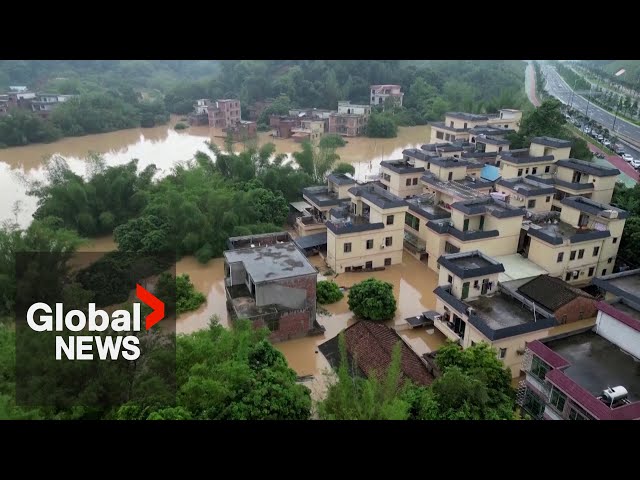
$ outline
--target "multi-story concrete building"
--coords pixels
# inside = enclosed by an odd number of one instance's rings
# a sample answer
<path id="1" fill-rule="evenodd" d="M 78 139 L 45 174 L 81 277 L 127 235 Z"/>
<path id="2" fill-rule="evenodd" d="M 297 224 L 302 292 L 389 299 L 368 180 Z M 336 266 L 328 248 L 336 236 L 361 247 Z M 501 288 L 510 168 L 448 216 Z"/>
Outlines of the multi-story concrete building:
<path id="1" fill-rule="evenodd" d="M 278 138 L 285 139 L 292 137 L 293 130 L 300 127 L 301 121 L 298 117 L 285 116 L 279 115 L 271 115 L 269 119 L 269 125 L 272 130 L 271 136 Z"/>
<path id="2" fill-rule="evenodd" d="M 228 310 L 237 318 L 248 318 L 256 328 L 267 327 L 271 332 L 270 339 L 276 341 L 286 340 L 303 336 L 313 331 L 316 314 L 316 292 L 317 270 L 309 262 L 306 257 L 296 246 L 286 231 L 262 235 L 230 238 L 228 243 L 231 249 L 224 252 L 225 286 Z"/>
<path id="3" fill-rule="evenodd" d="M 404 200 L 391 194 L 377 185 L 366 184 L 354 186 L 348 189 L 350 203 L 339 208 L 330 209 L 330 219 L 326 222 L 327 230 L 327 252 L 326 261 L 329 267 L 337 273 L 373 269 L 400 263 L 402 262 L 405 215 L 409 207 Z"/>
<path id="4" fill-rule="evenodd" d="M 370 89 L 371 91 L 371 95 L 370 104 L 373 106 L 380 105 L 384 106 L 388 99 L 396 105 L 401 107 L 403 103 L 403 99 L 404 93 L 401 92 L 401 85 L 371 85 Z"/>
<path id="5" fill-rule="evenodd" d="M 209 112 L 208 114 L 209 107 L 214 106 L 210 99 L 198 99 L 194 105 L 194 109 L 188 118 L 191 125 L 208 125 L 209 121 Z"/>
<path id="6" fill-rule="evenodd" d="M 338 112 L 332 112 L 329 116 L 328 129 L 329 133 L 334 133 L 349 137 L 357 136 L 363 134 L 369 119 L 371 112 L 371 105 L 360 105 L 352 104 L 348 101 L 342 101 L 338 103 Z"/>
<path id="7" fill-rule="evenodd" d="M 497 115 L 481 115 L 459 112 L 446 112 L 444 122 L 434 122 L 430 123 L 431 129 L 431 135 L 430 142 L 435 143 L 443 140 L 448 142 L 463 141 L 470 141 L 473 137 L 475 142 L 479 138 L 475 135 L 487 135 L 487 133 L 479 133 L 482 127 L 498 130 L 503 130 L 518 131 L 520 122 L 522 116 L 522 112 L 518 110 L 506 109 L 501 109 Z M 490 130 L 489 136 L 494 136 L 493 131 Z"/>
<path id="8" fill-rule="evenodd" d="M 296 230 L 300 236 L 304 236 L 321 233 L 326 231 L 326 227 L 325 223 L 330 217 L 330 210 L 341 205 L 350 203 L 349 189 L 356 185 L 356 181 L 352 178 L 344 174 L 330 174 L 327 178 L 327 186 L 318 186 L 303 188 L 303 198 L 311 207 L 310 215 L 305 215 L 296 219 Z"/>
<path id="9" fill-rule="evenodd" d="M 554 276 L 560 277 L 574 285 L 586 284 L 595 276 L 605 275 L 612 272 L 617 254 L 620 240 L 628 213 L 610 205 L 598 203 L 584 197 L 567 197 L 561 200 L 563 206 L 560 215 L 539 221 L 524 221 L 518 251 Z"/>
<path id="10" fill-rule="evenodd" d="M 209 122 L 209 126 L 215 128 L 233 128 L 241 119 L 241 108 L 240 101 L 236 99 L 220 99 L 208 106 L 207 109 Z"/>
<path id="11" fill-rule="evenodd" d="M 74 97 L 74 95 L 45 94 L 44 94 L 37 94 L 31 101 L 31 108 L 33 112 L 44 118 L 47 118 L 53 110 L 63 103 Z"/>
<path id="12" fill-rule="evenodd" d="M 380 181 L 389 192 L 401 198 L 405 198 L 421 194 L 423 190 L 422 184 L 420 178 L 425 172 L 425 168 L 405 159 L 396 160 L 382 161 L 380 164 Z"/>
<path id="13" fill-rule="evenodd" d="M 547 212 L 551 211 L 554 196 L 556 191 L 553 186 L 537 180 L 535 176 L 526 178 L 518 177 L 511 179 L 501 179 L 497 181 L 495 187 L 497 192 L 501 194 L 501 198 L 506 203 L 515 207 L 524 208 L 531 212 Z"/>
<path id="14" fill-rule="evenodd" d="M 480 342 L 485 342 L 496 348 L 500 360 L 511 369 L 513 377 L 519 377 L 524 349 L 527 342 L 548 336 L 550 330 L 558 324 L 552 313 L 528 300 L 518 293 L 516 289 L 499 283 L 498 275 L 505 270 L 502 264 L 478 251 L 473 251 L 441 256 L 437 262 L 440 266 L 438 287 L 434 290 L 436 302 L 434 326 L 451 340 L 466 348 Z"/>
<path id="15" fill-rule="evenodd" d="M 300 122 L 300 126 L 291 129 L 292 137 L 295 141 L 300 143 L 305 141 L 309 141 L 316 144 L 324 134 L 328 121 L 321 119 L 302 119 Z"/>
<path id="16" fill-rule="evenodd" d="M 256 122 L 252 121 L 238 120 L 234 126 L 224 128 L 223 131 L 231 135 L 234 141 L 244 141 L 257 138 L 257 126 Z"/>
<path id="17" fill-rule="evenodd" d="M 535 419 L 602 420 L 631 420 L 640 419 L 640 383 L 636 367 L 640 361 L 640 269 L 594 278 L 593 283 L 604 293 L 604 300 L 597 303 L 598 313 L 596 326 L 577 334 L 528 344 L 523 363 L 526 379 L 522 384 L 519 396 L 519 402 L 525 411 Z"/>
<path id="18" fill-rule="evenodd" d="M 507 152 L 501 152 L 496 161 L 496 166 L 500 167 L 500 174 L 502 178 L 508 179 L 530 175 L 547 174 L 556 172 L 554 166 L 557 160 L 570 158 L 571 142 L 569 141 L 545 137 L 537 137 L 532 139 L 529 148 L 511 150 Z"/>

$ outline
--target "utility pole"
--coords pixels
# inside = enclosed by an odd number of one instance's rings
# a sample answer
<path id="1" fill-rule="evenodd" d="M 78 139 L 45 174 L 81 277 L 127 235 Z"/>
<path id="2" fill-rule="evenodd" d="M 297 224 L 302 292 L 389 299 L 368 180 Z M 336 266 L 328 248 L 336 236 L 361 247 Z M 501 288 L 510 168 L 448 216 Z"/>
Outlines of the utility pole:
<path id="1" fill-rule="evenodd" d="M 619 100 L 616 109 L 615 115 L 612 127 L 612 130 L 615 134 L 615 126 L 617 119 L 618 112 L 619 110 L 620 102 Z M 615 76 L 618 77 L 624 74 L 627 71 L 624 69 L 620 69 L 619 71 L 615 73 Z"/>

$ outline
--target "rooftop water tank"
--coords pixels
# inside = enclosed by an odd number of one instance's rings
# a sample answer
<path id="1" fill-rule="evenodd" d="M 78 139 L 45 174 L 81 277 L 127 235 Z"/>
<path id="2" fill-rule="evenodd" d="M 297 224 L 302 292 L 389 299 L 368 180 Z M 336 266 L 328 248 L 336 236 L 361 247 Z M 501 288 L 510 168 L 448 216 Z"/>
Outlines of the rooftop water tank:
<path id="1" fill-rule="evenodd" d="M 603 391 L 603 396 L 607 403 L 613 404 L 626 398 L 629 392 L 622 386 L 617 386 L 615 387 L 609 387 Z"/>

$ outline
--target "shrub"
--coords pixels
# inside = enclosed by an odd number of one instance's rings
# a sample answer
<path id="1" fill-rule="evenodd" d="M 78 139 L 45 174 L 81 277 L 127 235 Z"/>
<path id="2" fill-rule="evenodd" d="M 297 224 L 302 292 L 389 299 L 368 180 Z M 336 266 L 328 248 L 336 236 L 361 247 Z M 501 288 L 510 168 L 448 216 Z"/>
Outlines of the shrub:
<path id="1" fill-rule="evenodd" d="M 372 278 L 370 278 L 353 286 L 349 291 L 348 301 L 349 309 L 358 317 L 369 320 L 380 321 L 391 319 L 394 315 L 397 307 L 392 284 Z"/>
<path id="2" fill-rule="evenodd" d="M 332 281 L 318 281 L 316 289 L 317 301 L 321 304 L 329 304 L 334 303 L 342 299 L 344 295 L 336 283 Z"/>

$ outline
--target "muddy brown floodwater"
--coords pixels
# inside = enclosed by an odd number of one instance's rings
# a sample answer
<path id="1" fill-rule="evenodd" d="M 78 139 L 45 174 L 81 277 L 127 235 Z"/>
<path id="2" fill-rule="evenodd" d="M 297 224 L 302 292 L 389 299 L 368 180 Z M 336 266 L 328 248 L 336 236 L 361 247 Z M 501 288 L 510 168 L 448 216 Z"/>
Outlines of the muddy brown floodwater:
<path id="1" fill-rule="evenodd" d="M 409 329 L 404 319 L 435 307 L 435 298 L 433 291 L 437 285 L 437 274 L 409 254 L 404 253 L 402 264 L 390 266 L 386 270 L 370 273 L 343 273 L 334 278 L 338 285 L 348 287 L 371 276 L 392 283 L 398 309 L 395 316 L 387 325 L 396 329 L 403 339 L 420 355 L 436 350 L 445 343 L 446 338 L 437 329 Z M 324 306 L 328 314 L 318 314 L 318 320 L 326 329 L 324 334 L 274 344 L 285 356 L 289 364 L 299 376 L 313 376 L 305 384 L 310 388 L 314 399 L 321 398 L 326 388 L 326 373 L 330 372 L 330 367 L 324 356 L 318 351 L 318 345 L 334 337 L 355 321 L 347 306 L 347 293 L 342 300 L 334 304 Z M 198 310 L 181 315 L 177 321 L 177 332 L 188 333 L 207 327 L 210 318 L 215 315 L 221 324 L 228 327 L 229 323 L 224 287 L 224 270 L 222 258 L 211 259 L 206 265 L 200 264 L 193 256 L 182 258 L 176 265 L 176 274 L 188 274 L 196 289 L 204 293 L 207 300 Z M 95 238 L 78 250 L 86 252 L 107 252 L 116 248 L 112 236 Z M 311 263 L 319 269 L 318 280 L 328 279 L 322 274 L 329 269 L 319 256 L 310 257 Z"/>
<path id="2" fill-rule="evenodd" d="M 176 162 L 190 160 L 198 150 L 207 151 L 206 141 L 211 141 L 222 147 L 224 143 L 223 133 L 219 130 L 202 127 L 192 127 L 185 131 L 176 132 L 173 127 L 180 117 L 173 116 L 169 125 L 153 128 L 124 130 L 110 133 L 63 139 L 50 144 L 40 144 L 0 150 L 0 221 L 11 218 L 25 228 L 30 223 L 36 207 L 36 199 L 26 194 L 29 181 L 45 179 L 45 160 L 54 154 L 64 157 L 73 171 L 81 175 L 85 174 L 86 158 L 89 152 L 101 153 L 107 165 L 120 165 L 137 158 L 141 169 L 153 163 L 166 175 Z M 414 349 L 419 354 L 433 351 L 443 344 L 445 339 L 438 331 L 407 330 L 403 319 L 420 313 L 435 306 L 433 291 L 436 285 L 436 274 L 409 255 L 405 254 L 403 263 L 373 274 L 353 273 L 340 274 L 335 280 L 342 286 L 350 286 L 371 276 L 388 281 L 393 285 L 398 305 L 396 318 L 389 322 Z M 326 329 L 325 334 L 276 344 L 286 357 L 291 367 L 301 376 L 314 376 L 307 384 L 316 399 L 323 395 L 326 385 L 323 373 L 330 368 L 322 354 L 318 353 L 317 346 L 336 335 L 354 321 L 348 309 L 346 296 L 340 302 L 326 307 L 328 314 L 320 314 L 317 319 Z M 229 322 L 225 300 L 223 259 L 213 259 L 203 266 L 193 257 L 185 257 L 176 264 L 176 273 L 188 274 L 197 289 L 206 295 L 207 301 L 200 309 L 181 316 L 177 322 L 178 332 L 187 333 L 206 327 L 210 318 L 215 314 L 223 325 L 228 326 Z M 337 150 L 341 160 L 355 165 L 357 178 L 361 180 L 378 173 L 380 161 L 401 157 L 402 149 L 417 147 L 427 142 L 429 135 L 429 126 L 399 127 L 397 137 L 389 139 L 349 138 L 347 145 Z M 258 144 L 274 142 L 277 153 L 289 154 L 300 149 L 300 145 L 291 140 L 274 139 L 264 132 L 259 134 Z M 112 236 L 92 239 L 78 250 L 85 252 L 107 252 L 116 248 Z M 319 256 L 310 259 L 323 272 L 326 268 Z M 245 147 L 241 144 L 235 144 L 235 151 Z M 14 213 L 16 201 L 21 209 Z"/>
<path id="3" fill-rule="evenodd" d="M 56 154 L 64 157 L 72 170 L 83 176 L 86 172 L 86 158 L 89 152 L 101 153 L 108 165 L 122 165 L 135 158 L 139 160 L 139 169 L 153 163 L 158 167 L 162 174 L 166 174 L 176 162 L 190 160 L 198 150 L 207 151 L 206 141 L 210 141 L 223 148 L 224 142 L 223 131 L 207 127 L 192 127 L 185 131 L 176 132 L 173 127 L 180 119 L 174 115 L 168 125 L 145 129 L 140 128 L 124 130 L 109 133 L 67 138 L 48 144 L 37 144 L 21 147 L 0 149 L 0 222 L 7 219 L 16 220 L 22 226 L 28 225 L 36 208 L 36 198 L 27 195 L 27 181 L 43 180 L 45 176 L 44 162 L 48 158 Z M 364 180 L 366 175 L 377 173 L 380 160 L 400 157 L 403 148 L 412 148 L 427 142 L 429 135 L 429 126 L 399 127 L 398 137 L 389 139 L 350 138 L 346 146 L 336 150 L 342 160 L 355 165 L 357 178 Z M 273 139 L 268 132 L 260 132 L 258 140 L 259 144 L 274 142 L 277 153 L 289 153 L 300 150 L 301 146 L 291 139 Z M 20 211 L 16 219 L 13 210 L 15 203 L 19 203 Z M 244 149 L 244 144 L 235 144 L 234 150 Z"/>

